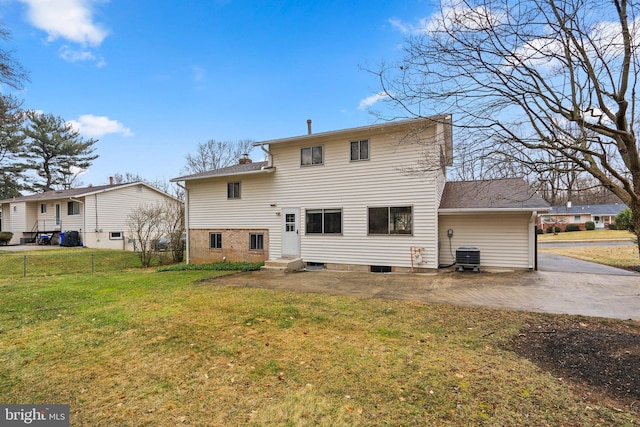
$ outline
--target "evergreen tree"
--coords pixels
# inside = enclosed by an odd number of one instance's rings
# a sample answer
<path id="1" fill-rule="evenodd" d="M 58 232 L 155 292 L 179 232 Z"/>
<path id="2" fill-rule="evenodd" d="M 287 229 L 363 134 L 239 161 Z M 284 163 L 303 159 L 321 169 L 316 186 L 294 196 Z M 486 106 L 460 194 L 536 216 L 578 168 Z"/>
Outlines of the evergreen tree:
<path id="1" fill-rule="evenodd" d="M 22 131 L 24 119 L 24 114 L 20 109 L 20 103 L 13 97 L 4 95 L 0 95 L 0 199 L 4 199 L 13 197 L 17 197 L 21 195 L 20 191 L 24 188 L 22 174 L 26 166 L 20 162 L 20 157 L 23 151 L 23 147 L 25 137 Z"/>
<path id="2" fill-rule="evenodd" d="M 87 169 L 98 156 L 95 152 L 94 144 L 98 141 L 93 139 L 83 139 L 75 129 L 61 118 L 50 114 L 43 114 L 29 110 L 27 114 L 29 123 L 24 132 L 27 138 L 25 158 L 30 162 L 29 168 L 34 170 L 39 178 L 30 187 L 31 191 L 40 192 L 69 188 L 73 186 L 74 179 L 80 171 Z"/>

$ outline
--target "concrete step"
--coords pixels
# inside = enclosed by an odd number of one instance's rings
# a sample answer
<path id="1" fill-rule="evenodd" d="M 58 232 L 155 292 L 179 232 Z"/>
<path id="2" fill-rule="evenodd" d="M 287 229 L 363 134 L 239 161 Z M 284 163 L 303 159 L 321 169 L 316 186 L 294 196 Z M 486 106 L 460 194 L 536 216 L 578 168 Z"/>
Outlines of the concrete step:
<path id="1" fill-rule="evenodd" d="M 283 272 L 287 273 L 292 272 L 303 270 L 305 268 L 305 264 L 301 258 L 278 258 L 280 259 L 267 260 L 264 266 L 261 267 L 261 271 Z"/>

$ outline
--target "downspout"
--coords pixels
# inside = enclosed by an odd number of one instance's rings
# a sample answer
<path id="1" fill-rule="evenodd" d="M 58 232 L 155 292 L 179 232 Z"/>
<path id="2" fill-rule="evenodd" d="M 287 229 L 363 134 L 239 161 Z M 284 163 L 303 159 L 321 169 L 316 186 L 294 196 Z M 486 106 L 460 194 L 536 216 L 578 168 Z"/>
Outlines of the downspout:
<path id="1" fill-rule="evenodd" d="M 82 230 L 82 242 L 83 246 L 86 246 L 85 232 L 86 230 L 86 214 L 85 205 L 84 201 L 80 201 L 80 200 L 69 197 L 69 200 L 80 203 L 82 206 L 83 227 Z"/>
<path id="2" fill-rule="evenodd" d="M 529 270 L 537 271 L 537 233 L 535 225 L 537 221 L 537 211 L 532 211 L 531 216 L 529 221 L 530 225 L 529 230 L 529 248 L 530 252 L 529 261 Z"/>
<path id="3" fill-rule="evenodd" d="M 101 241 L 100 240 L 100 233 L 98 217 L 98 201 L 97 194 L 94 194 L 95 204 L 95 231 L 97 234 L 97 242 Z"/>
<path id="4" fill-rule="evenodd" d="M 189 220 L 189 191 L 186 186 L 181 185 L 177 180 L 175 184 L 182 188 L 185 192 L 185 222 L 186 244 L 186 264 L 190 264 L 190 243 Z"/>
<path id="5" fill-rule="evenodd" d="M 259 147 L 266 153 L 267 157 L 267 166 L 262 167 L 262 170 L 267 170 L 271 171 L 274 169 L 272 163 L 273 162 L 272 155 L 269 150 L 265 148 L 265 144 L 259 144 Z"/>

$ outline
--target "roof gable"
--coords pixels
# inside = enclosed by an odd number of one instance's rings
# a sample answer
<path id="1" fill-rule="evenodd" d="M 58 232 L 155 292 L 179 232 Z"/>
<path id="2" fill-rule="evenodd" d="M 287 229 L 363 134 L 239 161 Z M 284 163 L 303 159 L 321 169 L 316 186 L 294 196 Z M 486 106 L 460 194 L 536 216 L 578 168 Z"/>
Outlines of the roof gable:
<path id="1" fill-rule="evenodd" d="M 509 210 L 549 210 L 549 204 L 537 194 L 533 188 L 522 178 L 509 178 L 492 180 L 446 182 L 440 205 L 440 210 L 484 210 L 493 209 L 498 210 L 502 209 Z"/>

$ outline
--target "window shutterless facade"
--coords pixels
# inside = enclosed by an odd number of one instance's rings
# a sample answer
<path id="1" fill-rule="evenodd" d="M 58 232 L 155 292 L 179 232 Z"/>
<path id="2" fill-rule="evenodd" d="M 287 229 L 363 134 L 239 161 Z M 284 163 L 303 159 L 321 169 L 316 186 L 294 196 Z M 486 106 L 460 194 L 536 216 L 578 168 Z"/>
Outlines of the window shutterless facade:
<path id="1" fill-rule="evenodd" d="M 250 233 L 250 250 L 253 250 L 260 251 L 264 250 L 264 234 L 260 233 Z"/>
<path id="2" fill-rule="evenodd" d="M 240 182 L 229 182 L 227 185 L 227 195 L 228 199 L 240 199 Z"/>
<path id="3" fill-rule="evenodd" d="M 40 206 L 40 213 L 45 214 L 46 214 L 47 210 L 47 206 L 46 203 L 42 203 Z"/>
<path id="4" fill-rule="evenodd" d="M 412 215 L 412 206 L 401 206 L 399 207 L 372 207 L 368 208 L 368 234 L 373 235 L 412 234 L 412 226 L 413 222 Z"/>
<path id="5" fill-rule="evenodd" d="M 319 165 L 323 165 L 323 146 L 315 146 L 309 147 L 301 148 L 301 166 Z"/>
<path id="6" fill-rule="evenodd" d="M 212 249 L 222 249 L 222 233 L 210 233 L 209 236 L 210 243 L 209 248 Z"/>
<path id="7" fill-rule="evenodd" d="M 369 140 L 361 140 L 357 141 L 350 141 L 350 160 L 352 161 L 369 160 Z"/>
<path id="8" fill-rule="evenodd" d="M 79 215 L 80 213 L 80 203 L 75 201 L 71 201 L 67 203 L 68 207 L 68 215 Z"/>
<path id="9" fill-rule="evenodd" d="M 109 235 L 109 239 L 112 240 L 123 240 L 123 233 L 121 232 L 110 232 Z"/>
<path id="10" fill-rule="evenodd" d="M 308 209 L 306 212 L 306 234 L 342 234 L 342 209 Z"/>

